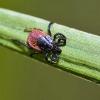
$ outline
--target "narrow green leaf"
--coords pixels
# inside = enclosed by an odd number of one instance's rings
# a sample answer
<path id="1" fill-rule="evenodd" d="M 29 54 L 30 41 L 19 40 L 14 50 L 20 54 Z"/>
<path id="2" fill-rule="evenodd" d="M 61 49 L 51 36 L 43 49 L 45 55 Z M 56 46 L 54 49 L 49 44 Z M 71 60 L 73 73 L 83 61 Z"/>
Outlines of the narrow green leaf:
<path id="1" fill-rule="evenodd" d="M 67 37 L 67 43 L 65 47 L 62 47 L 62 53 L 59 60 L 58 64 L 54 65 L 53 64 L 51 65 L 61 69 L 72 73 L 90 80 L 96 82 L 100 83 L 100 36 L 98 36 L 85 32 L 75 29 L 65 26 L 54 23 L 51 28 L 52 36 L 56 33 L 59 32 L 63 34 Z M 27 46 L 27 41 L 28 33 L 23 31 L 26 28 L 39 28 L 46 32 L 47 32 L 48 26 L 50 22 L 45 20 L 28 15 L 20 13 L 5 9 L 1 8 L 0 9 L 0 44 L 7 47 L 29 56 L 30 52 L 31 52 Z M 36 55 L 32 58 L 37 59 L 46 63 L 43 59 L 43 56 L 37 55 Z"/>

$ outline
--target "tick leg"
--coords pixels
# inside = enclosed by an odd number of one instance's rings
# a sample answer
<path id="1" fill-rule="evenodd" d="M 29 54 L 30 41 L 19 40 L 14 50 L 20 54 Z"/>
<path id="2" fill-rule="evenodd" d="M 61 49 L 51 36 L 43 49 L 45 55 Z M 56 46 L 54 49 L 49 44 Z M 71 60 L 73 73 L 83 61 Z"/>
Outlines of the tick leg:
<path id="1" fill-rule="evenodd" d="M 59 55 L 55 54 L 52 54 L 50 58 L 52 63 L 57 63 L 59 60 Z"/>
<path id="2" fill-rule="evenodd" d="M 33 57 L 34 54 L 38 54 L 38 52 L 34 51 L 30 46 L 26 45 L 23 43 L 17 40 L 12 40 L 12 42 L 24 51 L 26 51 L 26 48 L 28 48 L 27 51 L 29 48 L 28 55 L 31 57 Z"/>
<path id="3" fill-rule="evenodd" d="M 36 52 L 31 52 L 30 51 L 29 56 L 32 57 L 36 54 L 40 54 Z"/>
<path id="4" fill-rule="evenodd" d="M 50 53 L 45 53 L 45 60 L 48 62 L 54 64 L 52 63 L 57 63 L 59 60 L 59 55 Z"/>
<path id="5" fill-rule="evenodd" d="M 33 32 L 31 31 L 35 28 L 26 28 L 25 27 L 24 32 Z"/>
<path id="6" fill-rule="evenodd" d="M 38 53 L 36 53 L 30 52 L 29 55 L 31 57 L 35 56 L 33 55 Z"/>
<path id="7" fill-rule="evenodd" d="M 63 34 L 59 33 L 57 33 L 54 35 L 54 39 L 53 39 L 57 44 L 59 46 L 65 46 L 66 44 L 66 38 Z"/>
<path id="8" fill-rule="evenodd" d="M 53 22 L 50 22 L 48 26 L 48 33 L 51 37 L 52 36 L 51 29 L 52 24 L 53 26 Z"/>
<path id="9" fill-rule="evenodd" d="M 28 46 L 22 42 L 17 40 L 12 39 L 11 41 L 17 46 L 22 49 L 25 50 L 23 49 L 28 47 Z"/>
<path id="10" fill-rule="evenodd" d="M 49 62 L 48 55 L 50 54 L 46 53 L 43 55 L 45 55 L 45 59 L 48 63 Z"/>
<path id="11" fill-rule="evenodd" d="M 39 52 L 37 52 L 34 50 L 32 49 L 34 48 L 29 48 L 29 56 L 32 57 L 36 54 L 39 54 Z"/>

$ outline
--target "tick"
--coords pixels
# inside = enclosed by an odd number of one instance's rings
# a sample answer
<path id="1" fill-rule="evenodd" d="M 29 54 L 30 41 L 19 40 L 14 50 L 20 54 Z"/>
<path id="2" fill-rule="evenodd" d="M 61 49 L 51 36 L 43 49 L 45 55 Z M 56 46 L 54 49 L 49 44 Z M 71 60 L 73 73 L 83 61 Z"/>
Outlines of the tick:
<path id="1" fill-rule="evenodd" d="M 52 39 L 51 34 L 50 28 L 52 24 L 51 22 L 48 27 L 48 34 L 40 29 L 32 28 L 34 29 L 29 28 L 31 29 L 27 29 L 23 30 L 26 32 L 30 32 L 28 37 L 27 42 L 30 48 L 31 48 L 36 51 L 36 52 L 41 53 L 44 55 L 46 61 L 52 63 L 57 63 L 59 61 L 59 57 L 62 51 L 60 47 L 63 46 L 67 45 L 66 44 L 66 38 L 63 34 L 59 33 L 56 33 Z"/>

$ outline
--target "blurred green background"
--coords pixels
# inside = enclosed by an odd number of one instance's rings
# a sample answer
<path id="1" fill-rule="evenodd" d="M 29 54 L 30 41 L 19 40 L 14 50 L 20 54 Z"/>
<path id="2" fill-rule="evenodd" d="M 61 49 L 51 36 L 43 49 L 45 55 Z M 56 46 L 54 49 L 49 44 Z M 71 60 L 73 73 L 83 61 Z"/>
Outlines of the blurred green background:
<path id="1" fill-rule="evenodd" d="M 39 62 L 35 60 L 31 60 L 30 58 L 24 56 L 5 48 L 1 46 L 0 47 L 0 100 L 100 100 L 100 86 L 93 83 L 85 80 L 66 72 L 57 69 Z M 100 0 L 0 0 L 0 7 L 6 8 L 14 10 L 32 15 L 56 22 L 62 24 L 82 30 L 89 32 L 94 33 L 99 35 L 100 31 Z"/>

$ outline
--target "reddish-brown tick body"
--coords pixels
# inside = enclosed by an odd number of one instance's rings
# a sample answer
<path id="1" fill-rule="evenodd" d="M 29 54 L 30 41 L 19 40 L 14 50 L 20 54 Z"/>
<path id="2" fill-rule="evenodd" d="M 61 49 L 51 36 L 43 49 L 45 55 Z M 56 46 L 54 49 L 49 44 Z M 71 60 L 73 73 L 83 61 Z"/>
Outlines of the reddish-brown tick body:
<path id="1" fill-rule="evenodd" d="M 39 46 L 37 44 L 37 40 L 41 37 L 45 36 L 47 34 L 42 31 L 43 30 L 37 29 L 33 29 L 29 34 L 27 41 L 29 46 L 35 50 L 39 52 L 41 52 L 41 50 Z"/>

